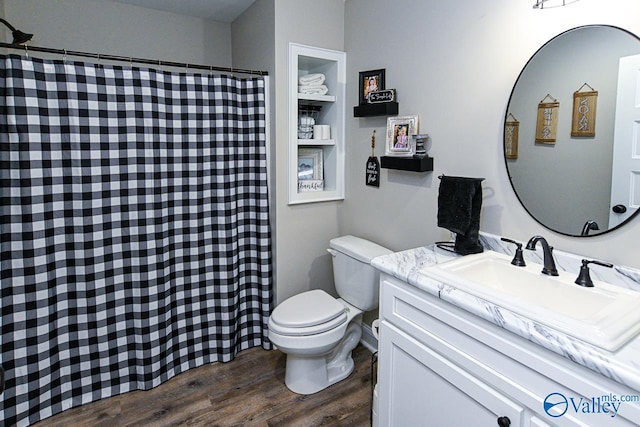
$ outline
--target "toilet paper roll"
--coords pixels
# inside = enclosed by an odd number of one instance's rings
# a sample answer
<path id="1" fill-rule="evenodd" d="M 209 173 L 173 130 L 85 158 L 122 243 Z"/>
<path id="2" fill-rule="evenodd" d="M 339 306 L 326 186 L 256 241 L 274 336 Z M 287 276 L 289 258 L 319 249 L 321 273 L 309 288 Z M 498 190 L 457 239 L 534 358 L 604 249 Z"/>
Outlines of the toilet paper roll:
<path id="1" fill-rule="evenodd" d="M 380 320 L 381 319 L 375 319 L 372 323 L 371 327 L 373 335 L 377 340 L 379 335 Z"/>
<path id="2" fill-rule="evenodd" d="M 322 132 L 323 138 L 321 138 L 327 140 L 331 139 L 330 125 L 321 125 L 322 127 Z"/>
<path id="3" fill-rule="evenodd" d="M 313 130 L 314 128 L 314 139 L 326 140 L 330 139 L 330 126 L 328 125 L 314 125 Z"/>

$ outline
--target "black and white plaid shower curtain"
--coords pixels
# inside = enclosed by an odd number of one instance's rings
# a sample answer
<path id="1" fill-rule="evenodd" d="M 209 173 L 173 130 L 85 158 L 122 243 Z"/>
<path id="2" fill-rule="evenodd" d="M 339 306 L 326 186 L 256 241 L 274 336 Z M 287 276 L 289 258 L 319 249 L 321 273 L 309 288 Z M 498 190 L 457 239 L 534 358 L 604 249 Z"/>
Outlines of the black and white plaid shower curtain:
<path id="1" fill-rule="evenodd" d="M 258 345 L 268 349 L 267 322 L 271 306 L 271 240 L 268 215 L 265 115 L 265 79 L 191 74 L 77 62 L 46 60 L 9 55 L 0 57 L 1 267 L 0 364 L 6 371 L 6 389 L 0 397 L 0 416 L 6 425 L 25 425 L 74 406 L 135 389 L 150 389 L 178 373 L 209 362 L 231 360 L 238 351 Z"/>

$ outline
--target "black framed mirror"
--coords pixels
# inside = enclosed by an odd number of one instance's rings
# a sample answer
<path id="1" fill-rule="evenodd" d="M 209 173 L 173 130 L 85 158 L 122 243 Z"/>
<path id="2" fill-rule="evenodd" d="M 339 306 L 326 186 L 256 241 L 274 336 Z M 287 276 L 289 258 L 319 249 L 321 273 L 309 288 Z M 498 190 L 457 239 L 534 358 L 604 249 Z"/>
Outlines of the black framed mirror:
<path id="1" fill-rule="evenodd" d="M 568 236 L 593 236 L 611 231 L 624 225 L 637 215 L 640 197 L 640 39 L 635 35 L 618 27 L 602 25 L 589 25 L 575 28 L 562 33 L 543 45 L 529 60 L 518 77 L 512 90 L 504 120 L 504 158 L 511 185 L 524 208 L 539 223 L 549 229 Z"/>

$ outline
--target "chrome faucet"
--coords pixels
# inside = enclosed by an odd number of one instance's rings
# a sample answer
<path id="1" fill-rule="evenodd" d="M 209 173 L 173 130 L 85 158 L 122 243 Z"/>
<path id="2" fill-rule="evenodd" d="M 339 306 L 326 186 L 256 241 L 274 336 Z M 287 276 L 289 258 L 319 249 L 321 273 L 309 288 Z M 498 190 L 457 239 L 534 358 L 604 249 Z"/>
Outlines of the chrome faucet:
<path id="1" fill-rule="evenodd" d="M 555 264 L 552 251 L 553 251 L 553 247 L 549 246 L 549 245 L 545 238 L 539 235 L 534 235 L 528 242 L 525 249 L 531 250 L 535 250 L 535 247 L 538 242 L 541 242 L 543 250 L 544 260 L 544 266 L 541 273 L 552 276 L 557 276 L 559 275 Z"/>

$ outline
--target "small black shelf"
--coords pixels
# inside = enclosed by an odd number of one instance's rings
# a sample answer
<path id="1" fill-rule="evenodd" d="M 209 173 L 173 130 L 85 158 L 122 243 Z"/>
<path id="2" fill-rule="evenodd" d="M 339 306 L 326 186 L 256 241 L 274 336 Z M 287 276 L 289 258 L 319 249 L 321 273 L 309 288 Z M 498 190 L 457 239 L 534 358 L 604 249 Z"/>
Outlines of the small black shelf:
<path id="1" fill-rule="evenodd" d="M 392 101 L 380 103 L 366 104 L 359 105 L 354 107 L 354 117 L 384 116 L 397 115 L 399 110 L 399 106 L 398 102 Z"/>
<path id="2" fill-rule="evenodd" d="M 427 156 L 419 158 L 413 157 L 381 156 L 381 167 L 389 169 L 401 170 L 419 172 L 424 172 L 433 171 L 433 157 Z"/>

